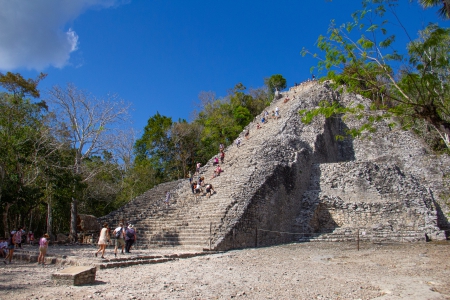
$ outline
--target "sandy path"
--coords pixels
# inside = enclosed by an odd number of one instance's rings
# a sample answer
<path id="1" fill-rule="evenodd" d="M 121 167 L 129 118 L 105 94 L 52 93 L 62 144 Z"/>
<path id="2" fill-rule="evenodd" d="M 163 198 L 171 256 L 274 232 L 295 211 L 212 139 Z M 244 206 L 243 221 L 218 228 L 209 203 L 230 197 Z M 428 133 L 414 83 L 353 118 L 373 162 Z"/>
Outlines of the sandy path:
<path id="1" fill-rule="evenodd" d="M 177 299 L 229 299 L 233 298 L 262 299 L 450 299 L 450 269 L 449 265 L 450 244 L 389 244 L 383 245 L 363 244 L 358 252 L 354 244 L 328 243 L 303 243 L 264 248 L 240 250 L 185 259 L 154 265 L 141 265 L 117 269 L 98 270 L 96 285 L 77 287 L 67 287 L 55 286 L 50 279 L 50 274 L 60 269 L 56 266 L 39 267 L 35 264 L 17 263 L 0 267 L 1 280 L 0 285 L 0 299 Z"/>

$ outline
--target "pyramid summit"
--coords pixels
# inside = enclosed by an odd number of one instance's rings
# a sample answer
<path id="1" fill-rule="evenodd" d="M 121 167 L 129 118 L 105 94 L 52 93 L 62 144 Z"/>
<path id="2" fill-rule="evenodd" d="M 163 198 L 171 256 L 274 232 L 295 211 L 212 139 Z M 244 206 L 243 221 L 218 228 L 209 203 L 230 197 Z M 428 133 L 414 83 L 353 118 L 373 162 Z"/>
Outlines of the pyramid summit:
<path id="1" fill-rule="evenodd" d="M 260 124 L 264 112 L 246 127 L 239 137 L 241 145 L 232 144 L 225 149 L 225 162 L 221 165 L 223 172 L 213 179 L 213 158 L 200 168 L 199 176 L 203 176 L 206 182 L 213 185 L 215 192 L 211 197 L 193 195 L 188 178 L 161 184 L 134 199 L 119 209 L 99 219 L 114 224 L 124 221 L 132 223 L 138 231 L 139 247 L 180 247 L 201 250 L 224 250 L 236 248 L 273 245 L 290 242 L 323 240 L 336 241 L 350 241 L 358 239 L 372 241 L 410 241 L 443 240 L 450 229 L 445 195 L 450 195 L 445 176 L 450 173 L 450 158 L 432 154 L 427 145 L 411 132 L 398 129 L 392 130 L 386 122 L 380 122 L 376 132 L 362 139 L 336 139 L 336 135 L 344 135 L 346 129 L 358 127 L 358 120 L 344 120 L 338 116 L 328 118 L 318 117 L 309 124 L 302 123 L 298 110 L 316 108 L 322 100 L 336 101 L 345 106 L 356 104 L 369 105 L 369 101 L 359 95 L 335 92 L 327 83 L 312 81 L 294 87 L 283 93 L 266 110 L 270 112 L 279 110 L 279 118 L 269 118 L 268 123 Z M 171 206 L 165 206 L 166 190 L 171 192 Z"/>

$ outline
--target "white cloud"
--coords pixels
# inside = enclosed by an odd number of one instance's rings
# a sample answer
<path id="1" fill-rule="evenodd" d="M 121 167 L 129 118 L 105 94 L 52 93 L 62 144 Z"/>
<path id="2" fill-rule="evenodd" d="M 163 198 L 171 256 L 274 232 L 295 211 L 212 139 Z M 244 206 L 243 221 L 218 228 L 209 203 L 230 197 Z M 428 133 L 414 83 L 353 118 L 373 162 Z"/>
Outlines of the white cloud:
<path id="1" fill-rule="evenodd" d="M 123 0 L 8 0 L 0 0 L 0 70 L 9 71 L 19 68 L 35 69 L 40 71 L 49 66 L 61 68 L 68 64 L 70 53 L 77 50 L 78 42 L 78 36 L 68 25 L 86 10 L 94 8 L 98 9 L 112 7 L 124 2 Z"/>

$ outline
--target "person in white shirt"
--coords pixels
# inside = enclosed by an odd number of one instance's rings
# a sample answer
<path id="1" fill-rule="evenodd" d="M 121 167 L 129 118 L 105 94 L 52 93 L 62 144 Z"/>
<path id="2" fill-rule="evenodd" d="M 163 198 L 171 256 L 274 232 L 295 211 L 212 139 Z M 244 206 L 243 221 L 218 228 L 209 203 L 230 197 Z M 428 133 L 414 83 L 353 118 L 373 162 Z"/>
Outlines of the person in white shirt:
<path id="1" fill-rule="evenodd" d="M 117 251 L 120 246 L 121 248 L 121 254 L 124 254 L 125 242 L 125 228 L 123 227 L 123 223 L 119 223 L 119 226 L 115 229 L 113 233 L 116 238 L 116 242 L 114 252 L 115 257 L 117 257 Z"/>

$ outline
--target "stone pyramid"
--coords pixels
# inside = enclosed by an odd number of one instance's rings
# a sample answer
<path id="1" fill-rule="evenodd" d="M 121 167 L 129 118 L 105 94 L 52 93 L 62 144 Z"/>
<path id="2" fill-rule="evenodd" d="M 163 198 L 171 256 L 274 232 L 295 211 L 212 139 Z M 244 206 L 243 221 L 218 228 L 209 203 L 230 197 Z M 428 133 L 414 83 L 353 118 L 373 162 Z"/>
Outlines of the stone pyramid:
<path id="1" fill-rule="evenodd" d="M 450 174 L 450 161 L 447 156 L 438 156 L 431 154 L 426 145 L 410 132 L 397 129 L 391 130 L 387 124 L 380 123 L 378 131 L 361 139 L 336 140 L 336 135 L 344 133 L 345 129 L 357 126 L 358 121 L 344 120 L 339 116 L 326 119 L 318 116 L 311 124 L 306 125 L 301 122 L 298 110 L 316 107 L 323 100 L 334 100 L 346 105 L 361 103 L 368 106 L 369 102 L 359 95 L 337 93 L 326 84 L 313 81 L 304 83 L 285 92 L 266 109 L 270 113 L 279 107 L 280 117 L 261 124 L 263 113 L 247 126 L 240 136 L 241 146 L 234 144 L 225 149 L 225 163 L 220 165 L 225 172 L 211 180 L 214 168 L 212 159 L 201 168 L 199 176 L 204 176 L 207 183 L 212 183 L 216 193 L 210 197 L 202 196 L 196 198 L 192 193 L 187 179 L 161 184 L 133 200 L 121 208 L 98 220 L 115 225 L 121 220 L 133 223 L 138 231 L 138 247 L 181 247 L 196 250 L 223 250 L 236 248 L 273 245 L 287 242 L 320 240 L 341 241 L 360 239 L 374 241 L 420 241 L 430 239 L 438 240 L 445 239 L 449 226 L 445 195 L 450 194 L 445 183 L 446 174 Z M 163 202 L 166 190 L 172 193 L 172 204 L 166 208 Z M 248 129 L 250 133 L 248 140 L 243 135 Z M 257 122 L 262 126 L 257 130 Z"/>

